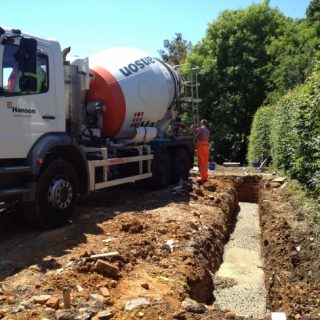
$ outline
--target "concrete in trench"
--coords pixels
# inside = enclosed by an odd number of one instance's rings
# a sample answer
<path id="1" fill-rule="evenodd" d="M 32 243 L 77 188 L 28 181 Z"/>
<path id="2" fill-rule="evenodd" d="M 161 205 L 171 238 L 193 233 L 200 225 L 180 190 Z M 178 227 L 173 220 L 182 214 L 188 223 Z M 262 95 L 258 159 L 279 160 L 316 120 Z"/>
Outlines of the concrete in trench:
<path id="1" fill-rule="evenodd" d="M 215 300 L 214 304 L 223 309 L 228 309 L 240 316 L 259 318 L 266 316 L 266 292 L 264 282 L 263 262 L 260 255 L 260 231 L 258 211 L 258 205 L 250 203 L 240 203 L 240 211 L 238 214 L 235 228 L 228 243 L 225 247 L 224 256 L 224 261 L 217 273 L 214 276 L 215 291 L 214 292 Z"/>

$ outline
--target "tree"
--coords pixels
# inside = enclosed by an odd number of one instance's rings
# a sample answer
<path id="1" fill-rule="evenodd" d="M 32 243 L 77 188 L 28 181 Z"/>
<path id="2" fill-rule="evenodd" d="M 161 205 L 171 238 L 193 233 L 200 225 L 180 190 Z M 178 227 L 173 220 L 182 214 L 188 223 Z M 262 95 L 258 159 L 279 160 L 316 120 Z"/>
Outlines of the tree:
<path id="1" fill-rule="evenodd" d="M 257 109 L 264 104 L 272 104 L 290 89 L 300 83 L 304 82 L 310 72 L 312 60 L 320 45 L 320 39 L 317 35 L 317 27 L 303 19 L 299 20 L 286 17 L 277 9 L 270 8 L 268 0 L 260 4 L 254 4 L 243 10 L 224 11 L 217 19 L 210 24 L 203 40 L 193 47 L 186 60 L 190 66 L 200 66 L 199 79 L 201 84 L 199 92 L 203 102 L 201 108 L 201 116 L 207 118 L 211 124 L 215 148 L 218 154 L 218 161 L 237 161 L 244 162 L 246 158 L 248 138 L 253 117 Z M 314 2 L 320 3 L 320 0 Z"/>
<path id="2" fill-rule="evenodd" d="M 188 53 L 190 52 L 192 45 L 190 41 L 184 40 L 181 33 L 175 33 L 175 36 L 171 41 L 167 40 L 164 41 L 164 49 L 157 50 L 163 60 L 164 61 L 174 66 L 174 65 L 178 65 L 182 63 L 182 61 L 186 58 Z"/>
<path id="3" fill-rule="evenodd" d="M 261 4 L 255 4 L 243 10 L 224 11 L 217 20 L 210 24 L 204 39 L 194 47 L 187 59 L 188 64 L 200 66 L 199 80 L 201 84 L 200 89 L 200 95 L 203 100 L 202 109 L 202 116 L 207 118 L 211 124 L 211 129 L 215 147 L 219 155 L 218 161 L 231 160 L 245 162 L 247 150 L 248 137 L 253 116 L 258 107 L 264 103 L 268 90 L 268 82 L 271 71 L 268 67 L 271 60 L 267 50 L 272 40 L 282 34 L 285 18 L 277 9 L 271 9 L 266 1 Z"/>
<path id="4" fill-rule="evenodd" d="M 319 23 L 320 19 L 320 0 L 312 0 L 309 5 L 306 12 L 307 18 L 311 23 L 318 21 Z"/>
<path id="5" fill-rule="evenodd" d="M 267 51 L 271 59 L 269 64 L 270 76 L 268 87 L 268 103 L 274 103 L 290 89 L 300 83 L 303 83 L 309 74 L 310 74 L 313 56 L 317 52 L 320 42 L 315 25 L 310 25 L 304 20 L 294 20 L 290 18 L 287 18 L 284 25 L 284 32 L 272 41 L 267 47 Z"/>

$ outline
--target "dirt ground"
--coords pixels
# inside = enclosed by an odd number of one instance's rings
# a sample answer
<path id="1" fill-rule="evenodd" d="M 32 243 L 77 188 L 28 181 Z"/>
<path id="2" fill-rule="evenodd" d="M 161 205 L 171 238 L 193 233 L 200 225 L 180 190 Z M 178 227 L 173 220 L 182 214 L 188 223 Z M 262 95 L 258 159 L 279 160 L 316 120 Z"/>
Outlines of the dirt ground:
<path id="1" fill-rule="evenodd" d="M 212 276 L 218 269 L 222 261 L 224 246 L 228 240 L 238 206 L 238 201 L 259 202 L 268 299 L 267 304 L 270 311 L 285 311 L 290 319 L 320 319 L 319 298 L 320 267 L 319 246 L 307 225 L 302 229 L 284 195 L 280 185 L 268 184 L 259 176 L 223 176 L 212 177 L 203 185 L 199 185 L 193 178 L 182 186 L 171 187 L 158 191 L 147 191 L 137 186 L 131 185 L 98 193 L 79 201 L 74 221 L 62 228 L 49 231 L 41 231 L 16 223 L 12 214 L 0 213 L 0 319 L 57 319 L 61 320 L 74 319 L 188 319 L 244 319 L 227 310 L 220 310 L 214 307 L 214 287 Z"/>

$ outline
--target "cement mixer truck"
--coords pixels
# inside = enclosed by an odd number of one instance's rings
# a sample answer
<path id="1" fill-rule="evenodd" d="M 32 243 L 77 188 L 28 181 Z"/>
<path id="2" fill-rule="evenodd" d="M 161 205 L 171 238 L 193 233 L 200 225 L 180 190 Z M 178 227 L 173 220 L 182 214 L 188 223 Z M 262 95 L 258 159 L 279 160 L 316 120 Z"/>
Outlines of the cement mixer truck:
<path id="1" fill-rule="evenodd" d="M 144 180 L 153 188 L 160 188 L 187 177 L 193 162 L 192 139 L 179 136 L 177 106 L 179 102 L 182 83 L 180 76 L 171 66 L 136 49 L 130 48 L 115 48 L 102 51 L 89 58 L 68 57 L 70 47 L 61 51 L 59 43 L 55 40 L 24 33 L 19 30 L 0 28 L 0 202 L 2 207 L 17 205 L 22 207 L 26 220 L 32 225 L 45 228 L 52 228 L 60 226 L 67 222 L 73 213 L 78 195 L 86 195 L 97 190 L 137 181 Z"/>

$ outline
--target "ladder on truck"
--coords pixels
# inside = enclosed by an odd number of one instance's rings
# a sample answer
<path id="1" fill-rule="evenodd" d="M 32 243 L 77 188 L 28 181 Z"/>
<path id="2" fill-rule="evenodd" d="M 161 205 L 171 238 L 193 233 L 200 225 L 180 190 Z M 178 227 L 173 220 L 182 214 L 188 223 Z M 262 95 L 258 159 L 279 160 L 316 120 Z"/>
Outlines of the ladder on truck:
<path id="1" fill-rule="evenodd" d="M 183 103 L 191 105 L 192 117 L 192 123 L 194 128 L 199 127 L 200 123 L 199 114 L 199 105 L 202 101 L 199 97 L 199 88 L 200 84 L 198 81 L 198 77 L 199 67 L 197 66 L 192 68 L 191 68 L 189 72 L 189 80 L 183 82 L 184 86 L 188 89 L 187 94 L 188 96 L 180 98 L 181 103 Z M 178 68 L 182 65 L 179 65 L 174 67 L 174 68 Z"/>

